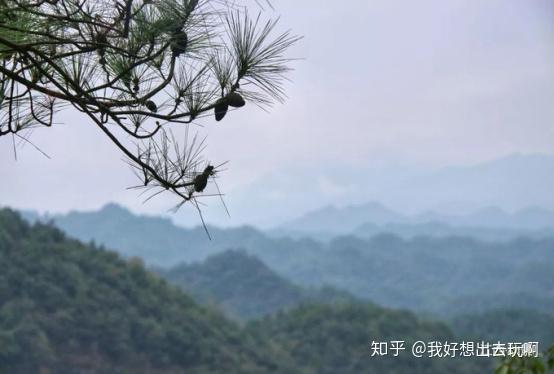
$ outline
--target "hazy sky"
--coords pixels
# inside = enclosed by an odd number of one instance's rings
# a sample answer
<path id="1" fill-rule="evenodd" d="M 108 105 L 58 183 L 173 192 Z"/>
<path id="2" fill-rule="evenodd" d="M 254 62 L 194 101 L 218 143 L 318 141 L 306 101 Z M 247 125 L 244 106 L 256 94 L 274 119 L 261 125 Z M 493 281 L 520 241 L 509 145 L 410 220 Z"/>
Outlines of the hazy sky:
<path id="1" fill-rule="evenodd" d="M 246 199 L 243 192 L 275 182 L 285 188 L 271 191 L 285 201 L 288 192 L 312 188 L 348 191 L 349 182 L 337 174 L 337 170 L 395 169 L 426 170 L 442 166 L 470 164 L 493 159 L 517 152 L 527 153 L 554 152 L 554 3 L 550 0 L 473 0 L 393 1 L 389 0 L 337 2 L 275 0 L 275 15 L 281 15 L 281 28 L 290 28 L 305 37 L 290 53 L 303 59 L 294 63 L 295 70 L 287 87 L 288 101 L 266 113 L 252 106 L 232 113 L 221 123 L 210 122 L 204 131 L 209 137 L 208 158 L 214 162 L 230 160 L 228 171 L 219 179 L 236 218 L 227 221 L 234 224 L 250 220 L 241 211 L 241 202 Z M 11 137 L 0 138 L 0 204 L 60 212 L 72 209 L 94 209 L 110 201 L 117 201 L 138 211 L 162 214 L 172 205 L 172 198 L 162 198 L 143 206 L 136 192 L 125 189 L 136 182 L 117 150 L 86 120 L 66 115 L 59 118 L 66 123 L 51 129 L 35 130 L 31 139 L 52 157 L 48 160 L 28 146 L 18 149 L 18 160 L 14 161 Z M 303 170 L 316 174 L 313 186 L 297 185 L 289 176 L 301 174 Z M 180 216 L 194 215 L 193 210 L 185 210 Z M 302 208 L 291 206 L 291 215 Z"/>

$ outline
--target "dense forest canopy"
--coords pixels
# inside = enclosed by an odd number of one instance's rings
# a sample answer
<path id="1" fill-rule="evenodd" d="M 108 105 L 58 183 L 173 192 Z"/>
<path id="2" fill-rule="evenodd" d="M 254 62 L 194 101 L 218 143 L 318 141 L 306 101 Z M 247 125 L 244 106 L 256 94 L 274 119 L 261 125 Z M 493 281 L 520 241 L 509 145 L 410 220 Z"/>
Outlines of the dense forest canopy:
<path id="1" fill-rule="evenodd" d="M 190 298 L 158 277 L 146 271 L 140 259 L 123 260 L 115 253 L 66 238 L 62 232 L 48 225 L 29 226 L 12 211 L 2 210 L 0 214 L 0 334 L 0 371 L 17 372 L 38 372 L 40 368 L 49 368 L 54 372 L 76 373 L 80 370 L 91 370 L 95 372 L 157 372 L 180 372 L 184 368 L 193 373 L 216 372 L 225 367 L 231 372 L 263 372 L 282 367 L 279 361 L 286 362 L 263 341 L 256 341 L 216 312 L 199 306 Z"/>

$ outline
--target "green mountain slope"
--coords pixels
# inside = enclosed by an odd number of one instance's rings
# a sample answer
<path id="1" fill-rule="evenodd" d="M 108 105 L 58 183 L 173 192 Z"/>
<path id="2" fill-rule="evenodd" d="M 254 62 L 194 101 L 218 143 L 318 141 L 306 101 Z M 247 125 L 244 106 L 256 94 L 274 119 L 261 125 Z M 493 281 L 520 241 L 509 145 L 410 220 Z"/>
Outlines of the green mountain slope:
<path id="1" fill-rule="evenodd" d="M 487 359 L 455 358 L 414 358 L 411 353 L 411 344 L 415 341 L 457 341 L 446 325 L 419 320 L 410 312 L 388 310 L 372 305 L 353 304 L 338 305 L 305 305 L 291 311 L 250 323 L 248 329 L 278 344 L 286 345 L 296 362 L 319 374 L 398 373 L 415 374 L 446 373 L 492 373 L 493 362 Z M 391 355 L 380 357 L 371 356 L 371 341 L 388 342 L 394 340 L 406 340 L 406 349 L 395 358 Z"/>
<path id="2" fill-rule="evenodd" d="M 353 297 L 343 292 L 328 287 L 308 290 L 295 285 L 282 277 L 278 275 L 257 258 L 242 251 L 231 250 L 211 256 L 203 262 L 189 265 L 183 264 L 161 273 L 168 281 L 179 286 L 202 302 L 210 304 L 217 304 L 230 315 L 242 319 L 249 319 L 258 317 L 301 304 L 311 302 L 330 303 L 342 301 L 352 301 Z"/>
<path id="3" fill-rule="evenodd" d="M 554 315 L 551 313 L 546 313 L 530 309 L 498 309 L 476 314 L 457 316 L 451 323 L 455 332 L 460 336 L 464 336 L 491 341 L 495 340 L 506 341 L 519 341 L 523 342 L 536 341 L 544 349 L 554 343 Z"/>
<path id="4" fill-rule="evenodd" d="M 83 245 L 76 241 L 67 239 L 59 230 L 40 224 L 31 227 L 10 210 L 0 210 L 0 373 L 30 373 L 49 370 L 54 373 L 185 373 L 237 373 L 290 372 L 282 355 L 262 341 L 256 340 L 220 315 L 196 304 L 179 290 L 145 270 L 139 260 L 124 261 L 116 253 Z"/>
<path id="5" fill-rule="evenodd" d="M 10 210 L 0 210 L 0 369 L 0 373 L 188 373 L 383 373 L 416 373 L 439 374 L 453 372 L 462 374 L 489 372 L 489 361 L 416 359 L 408 354 L 398 358 L 378 359 L 370 357 L 369 343 L 373 340 L 455 340 L 452 332 L 443 324 L 420 321 L 411 313 L 355 303 L 327 305 L 304 305 L 249 324 L 244 329 L 209 308 L 199 306 L 177 288 L 144 269 L 141 261 L 136 259 L 124 260 L 115 253 L 66 238 L 62 232 L 50 226 L 39 224 L 31 226 Z"/>

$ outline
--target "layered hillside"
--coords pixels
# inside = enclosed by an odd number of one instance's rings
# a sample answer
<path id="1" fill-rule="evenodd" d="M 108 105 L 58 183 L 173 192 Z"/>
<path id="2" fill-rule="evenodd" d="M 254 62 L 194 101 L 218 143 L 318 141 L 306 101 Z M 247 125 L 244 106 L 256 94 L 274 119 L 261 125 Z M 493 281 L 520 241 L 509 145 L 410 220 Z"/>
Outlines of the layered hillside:
<path id="1" fill-rule="evenodd" d="M 67 238 L 61 231 L 48 225 L 38 224 L 31 226 L 10 210 L 0 210 L 0 372 L 15 373 L 194 373 L 361 373 L 380 372 L 437 374 L 447 372 L 472 373 L 489 371 L 491 362 L 487 360 L 443 360 L 417 359 L 408 354 L 401 357 L 377 359 L 370 357 L 369 344 L 371 340 L 456 340 L 451 331 L 444 324 L 422 321 L 410 312 L 397 311 L 348 300 L 332 304 L 305 303 L 241 327 L 210 308 L 200 306 L 180 290 L 146 270 L 139 259 L 124 260 L 113 252 Z M 258 300 L 297 302 L 311 292 L 300 289 L 274 274 L 256 259 L 243 253 L 233 251 L 198 266 L 195 277 L 203 273 L 205 286 L 215 282 L 228 282 L 227 288 L 220 288 L 218 304 L 225 302 L 225 293 L 238 289 L 239 300 L 252 291 Z M 218 280 L 209 280 L 211 274 L 230 271 L 229 275 Z M 247 272 L 235 272 L 242 264 Z"/>
<path id="2" fill-rule="evenodd" d="M 117 254 L 68 239 L 57 229 L 43 224 L 28 225 L 14 212 L 0 209 L 0 372 L 19 373 L 46 372 L 63 373 L 104 373 L 108 372 L 135 373 L 236 373 L 291 372 L 283 355 L 262 341 L 255 339 L 217 313 L 199 306 L 179 290 L 145 270 L 140 260 L 123 260 Z"/>
<path id="3" fill-rule="evenodd" d="M 259 259 L 242 251 L 230 250 L 212 256 L 203 262 L 188 265 L 183 264 L 161 273 L 168 281 L 179 286 L 192 295 L 201 303 L 219 305 L 228 315 L 241 319 L 249 319 L 263 316 L 293 307 L 305 303 L 332 303 L 353 301 L 353 297 L 348 294 L 329 287 L 309 289 L 302 288 L 280 276 L 270 269 Z"/>
<path id="4" fill-rule="evenodd" d="M 212 255 L 234 248 L 242 248 L 248 253 L 254 255 L 279 275 L 303 287 L 318 287 L 328 285 L 348 292 L 356 297 L 376 302 L 381 305 L 449 316 L 479 312 L 498 308 L 521 309 L 529 306 L 547 312 L 554 310 L 554 294 L 551 285 L 554 281 L 554 276 L 551 270 L 554 265 L 554 238 L 521 238 L 499 242 L 486 242 L 466 237 L 446 237 L 442 238 L 420 237 L 404 239 L 396 235 L 384 234 L 365 239 L 349 236 L 338 237 L 325 244 L 309 239 L 274 238 L 252 228 L 222 229 L 210 228 L 213 240 L 208 240 L 202 228 L 191 230 L 175 226 L 168 220 L 153 217 L 137 216 L 120 207 L 110 205 L 98 212 L 76 213 L 54 218 L 54 222 L 70 235 L 84 241 L 94 240 L 120 252 L 126 256 L 140 256 L 149 265 L 170 267 L 185 262 L 201 261 Z"/>

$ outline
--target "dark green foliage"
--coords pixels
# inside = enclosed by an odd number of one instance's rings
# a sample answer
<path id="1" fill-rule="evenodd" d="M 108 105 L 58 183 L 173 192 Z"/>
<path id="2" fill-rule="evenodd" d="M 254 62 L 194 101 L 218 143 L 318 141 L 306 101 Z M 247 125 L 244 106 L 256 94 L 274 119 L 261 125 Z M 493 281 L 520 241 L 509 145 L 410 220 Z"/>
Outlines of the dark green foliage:
<path id="1" fill-rule="evenodd" d="M 281 355 L 262 341 L 256 340 L 215 312 L 197 305 L 189 298 L 163 280 L 145 270 L 139 259 L 123 260 L 117 254 L 68 239 L 58 230 L 48 225 L 38 224 L 32 227 L 26 224 L 14 212 L 0 209 L 0 372 L 19 373 L 39 372 L 40 367 L 56 373 L 97 372 L 153 373 L 162 372 L 212 373 L 217 372 L 256 373 L 272 371 L 290 372 Z"/>
<path id="2" fill-rule="evenodd" d="M 479 360 L 446 358 L 442 359 L 414 358 L 409 350 L 402 353 L 397 357 L 371 357 L 370 344 L 372 340 L 378 341 L 405 340 L 408 350 L 412 341 L 453 341 L 454 337 L 450 330 L 443 324 L 423 321 L 416 318 L 412 313 L 385 309 L 372 305 L 350 303 L 341 305 L 306 305 L 291 311 L 250 323 L 248 328 L 278 344 L 285 345 L 299 365 L 303 365 L 319 374 L 396 373 L 416 374 L 449 373 L 484 373 L 492 371 L 492 363 L 487 360 Z"/>
<path id="3" fill-rule="evenodd" d="M 526 357 L 520 358 L 518 357 L 505 359 L 495 370 L 495 374 L 537 374 L 554 373 L 554 344 L 547 349 L 538 357 Z"/>
<path id="4" fill-rule="evenodd" d="M 554 314 L 550 313 L 542 312 L 531 309 L 534 305 L 529 305 L 530 309 L 498 309 L 476 314 L 472 314 L 459 316 L 453 319 L 452 324 L 454 330 L 458 336 L 464 336 L 487 341 L 520 342 L 539 342 L 539 347 L 545 348 L 554 342 Z"/>

